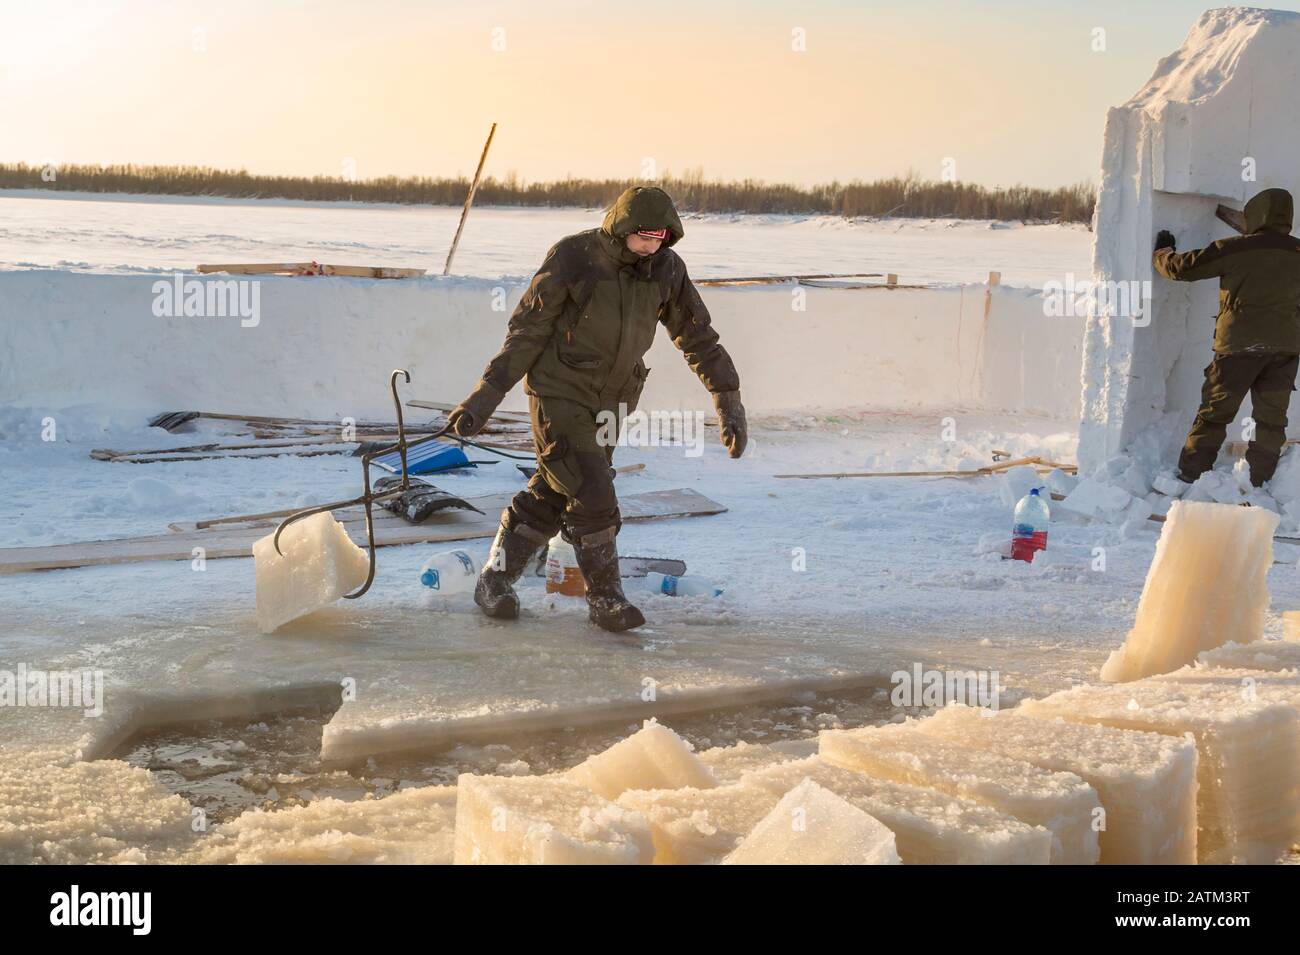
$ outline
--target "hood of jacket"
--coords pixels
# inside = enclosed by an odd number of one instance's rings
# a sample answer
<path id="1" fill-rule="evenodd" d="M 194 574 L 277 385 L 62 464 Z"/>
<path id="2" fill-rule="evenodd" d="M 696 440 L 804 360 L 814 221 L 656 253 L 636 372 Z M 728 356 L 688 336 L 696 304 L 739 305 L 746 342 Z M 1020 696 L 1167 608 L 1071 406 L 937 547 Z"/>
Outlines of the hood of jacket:
<path id="1" fill-rule="evenodd" d="M 1287 190 L 1279 188 L 1271 188 L 1262 191 L 1254 196 L 1245 206 L 1244 213 L 1247 235 L 1265 230 L 1287 234 L 1291 232 L 1293 216 L 1293 198 Z"/>
<path id="2" fill-rule="evenodd" d="M 671 247 L 684 236 L 684 229 L 673 202 L 665 191 L 657 187 L 636 186 L 625 190 L 608 210 L 601 228 L 607 235 L 621 240 L 636 231 L 667 229 L 669 234 L 661 247 Z"/>

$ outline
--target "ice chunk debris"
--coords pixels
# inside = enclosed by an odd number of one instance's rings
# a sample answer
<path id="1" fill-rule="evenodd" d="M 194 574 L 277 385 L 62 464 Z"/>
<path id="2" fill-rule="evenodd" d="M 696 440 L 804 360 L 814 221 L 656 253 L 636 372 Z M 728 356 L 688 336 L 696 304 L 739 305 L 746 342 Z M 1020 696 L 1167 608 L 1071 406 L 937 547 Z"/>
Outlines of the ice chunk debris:
<path id="1" fill-rule="evenodd" d="M 817 739 L 783 741 L 775 744 L 754 744 L 741 741 L 730 747 L 716 747 L 702 751 L 698 756 L 719 784 L 735 782 L 748 772 L 816 754 L 818 748 Z"/>
<path id="2" fill-rule="evenodd" d="M 650 864 L 654 851 L 649 824 L 643 815 L 617 806 L 559 774 L 533 777 L 500 777 L 463 774 L 458 779 L 454 855 L 455 864 Z"/>
<path id="3" fill-rule="evenodd" d="M 882 865 L 900 864 L 893 833 L 877 819 L 809 779 L 805 779 L 782 798 L 767 816 L 760 821 L 733 852 L 723 860 L 723 864 Z"/>
<path id="4" fill-rule="evenodd" d="M 327 605 L 360 587 L 368 577 L 369 563 L 367 553 L 351 541 L 342 525 L 329 512 L 322 512 L 290 525 L 281 536 L 280 547 L 283 556 L 275 551 L 273 533 L 253 543 L 256 578 L 256 597 L 258 624 L 262 632 L 269 633 L 288 622 Z"/>
<path id="5" fill-rule="evenodd" d="M 589 758 L 568 772 L 572 781 L 608 799 L 614 799 L 627 790 L 675 789 L 684 787 L 709 788 L 718 785 L 713 775 L 685 741 L 670 729 L 649 718 L 640 730 L 606 750 Z"/>
<path id="6" fill-rule="evenodd" d="M 1201 653 L 1197 659 L 1207 667 L 1233 669 L 1237 668 L 1269 671 L 1300 670 L 1300 643 L 1289 639 L 1281 641 L 1260 641 L 1243 644 L 1232 643 Z"/>
<path id="7" fill-rule="evenodd" d="M 768 814 L 781 798 L 780 794 L 761 787 L 739 782 L 708 789 L 630 790 L 618 797 L 619 806 L 640 813 L 650 821 L 656 865 L 717 864 Z"/>

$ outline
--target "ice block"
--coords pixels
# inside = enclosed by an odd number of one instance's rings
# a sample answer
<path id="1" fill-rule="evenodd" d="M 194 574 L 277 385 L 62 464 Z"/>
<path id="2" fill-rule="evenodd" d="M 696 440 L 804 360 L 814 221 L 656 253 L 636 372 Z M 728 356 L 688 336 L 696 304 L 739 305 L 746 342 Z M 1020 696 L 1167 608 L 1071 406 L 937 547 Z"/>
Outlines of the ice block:
<path id="1" fill-rule="evenodd" d="M 650 864 L 654 851 L 649 823 L 642 815 L 619 806 L 566 779 L 563 775 L 508 777 L 463 774 L 458 778 L 454 858 L 455 864 Z"/>
<path id="2" fill-rule="evenodd" d="M 684 740 L 671 730 L 649 718 L 640 730 L 606 750 L 589 758 L 568 772 L 571 780 L 608 799 L 614 799 L 627 790 L 642 789 L 708 788 L 718 785 L 712 774 Z"/>
<path id="3" fill-rule="evenodd" d="M 789 791 L 767 816 L 763 818 L 722 863 L 735 865 L 900 865 L 893 832 L 878 820 L 851 803 L 808 779 Z"/>
<path id="4" fill-rule="evenodd" d="M 1100 671 L 1102 681 L 1125 682 L 1176 669 L 1194 660 L 1197 654 L 1228 642 L 1247 643 L 1261 638 L 1269 599 L 1265 575 L 1272 563 L 1272 536 L 1279 522 L 1278 514 L 1263 508 L 1178 500 L 1171 504 L 1140 599 L 1135 622 L 1123 645 L 1112 653 Z"/>
<path id="5" fill-rule="evenodd" d="M 1300 834 L 1300 713 L 1292 702 L 1294 687 L 1266 687 L 1253 696 L 1236 683 L 1190 682 L 1154 678 L 1126 684 L 1083 686 L 1019 705 L 1026 714 L 1180 736 L 1191 733 L 1198 748 L 1197 856 L 1200 862 L 1273 862 Z"/>
<path id="6" fill-rule="evenodd" d="M 255 558 L 257 619 L 260 631 L 268 634 L 291 620 L 326 606 L 360 587 L 368 577 L 369 563 L 367 553 L 351 541 L 342 525 L 329 512 L 322 512 L 290 525 L 281 536 L 280 549 L 283 555 L 277 553 L 273 543 L 274 535 L 268 535 L 253 543 L 252 551 Z"/>
<path id="7" fill-rule="evenodd" d="M 931 789 L 886 781 L 831 764 L 819 755 L 751 772 L 742 778 L 741 784 L 760 786 L 781 797 L 808 777 L 884 823 L 895 834 L 898 852 L 904 864 L 1049 864 L 1053 836 L 1047 829 L 1029 825 L 985 805 Z"/>
<path id="8" fill-rule="evenodd" d="M 717 864 L 770 812 L 780 799 L 780 795 L 762 787 L 731 783 L 707 789 L 685 788 L 666 790 L 628 790 L 616 800 L 620 806 L 640 813 L 650 821 L 655 853 L 654 864 Z"/>
<path id="9" fill-rule="evenodd" d="M 990 718 L 987 710 L 951 704 L 928 718 L 916 721 L 917 732 L 938 736 L 964 747 L 1021 759 L 1050 770 L 1074 773 L 1097 790 L 1104 813 L 1099 839 L 1101 864 L 1195 864 L 1196 856 L 1197 753 L 1195 743 L 1184 738 L 1055 719 L 1037 719 L 1007 709 Z"/>
<path id="10" fill-rule="evenodd" d="M 1044 769 L 1025 760 L 969 747 L 934 734 L 918 733 L 918 720 L 907 723 L 861 729 L 826 731 L 820 734 L 820 753 L 828 762 L 882 779 L 934 789 L 982 803 L 1031 825 L 1042 826 L 1053 834 L 1051 864 L 1095 864 L 1099 858 L 1099 839 L 1094 823 L 1101 805 L 1096 790 L 1073 772 Z"/>

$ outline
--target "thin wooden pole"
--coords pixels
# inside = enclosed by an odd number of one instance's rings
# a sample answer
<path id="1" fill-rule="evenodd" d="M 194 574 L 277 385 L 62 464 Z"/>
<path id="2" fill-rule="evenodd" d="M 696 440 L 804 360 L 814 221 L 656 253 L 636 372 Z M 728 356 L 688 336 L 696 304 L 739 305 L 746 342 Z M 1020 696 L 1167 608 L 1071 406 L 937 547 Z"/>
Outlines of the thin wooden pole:
<path id="1" fill-rule="evenodd" d="M 446 262 L 443 275 L 450 274 L 451 265 L 458 246 L 465 223 L 475 196 L 497 124 L 493 122 L 481 155 L 479 163 L 474 176 Z"/>

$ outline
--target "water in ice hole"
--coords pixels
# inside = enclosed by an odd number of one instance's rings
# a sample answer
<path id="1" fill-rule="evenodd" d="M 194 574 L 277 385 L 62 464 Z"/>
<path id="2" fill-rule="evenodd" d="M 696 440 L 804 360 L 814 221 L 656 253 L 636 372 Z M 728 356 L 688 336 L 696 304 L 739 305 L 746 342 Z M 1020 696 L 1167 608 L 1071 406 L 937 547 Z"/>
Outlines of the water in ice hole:
<path id="1" fill-rule="evenodd" d="M 555 732 L 510 734 L 490 743 L 462 744 L 434 753 L 403 753 L 374 757 L 352 767 L 323 766 L 319 758 L 322 729 L 332 715 L 332 708 L 312 707 L 256 720 L 215 720 L 148 730 L 127 741 L 111 757 L 150 770 L 167 789 L 206 811 L 208 819 L 220 824 L 254 808 L 270 810 L 302 805 L 321 798 L 356 800 L 372 794 L 376 799 L 405 788 L 454 784 L 459 773 L 507 774 L 540 774 L 567 769 L 629 735 L 640 723 L 622 722 Z M 899 709 L 892 704 L 885 688 L 867 688 L 830 694 L 803 693 L 788 701 L 659 718 L 700 750 L 742 742 L 766 743 L 815 737 L 819 730 L 877 725 L 928 712 L 920 708 Z"/>

